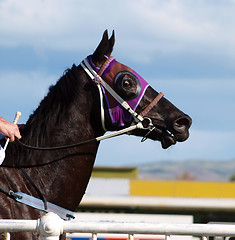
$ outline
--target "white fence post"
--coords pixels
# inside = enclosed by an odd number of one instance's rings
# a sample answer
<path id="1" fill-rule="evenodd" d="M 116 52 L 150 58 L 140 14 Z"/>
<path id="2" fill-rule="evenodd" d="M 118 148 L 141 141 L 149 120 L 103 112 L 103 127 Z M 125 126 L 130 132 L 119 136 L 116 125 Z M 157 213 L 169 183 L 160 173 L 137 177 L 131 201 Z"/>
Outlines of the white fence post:
<path id="1" fill-rule="evenodd" d="M 5 234 L 5 240 L 10 240 L 10 234 L 11 233 L 7 232 Z"/>
<path id="2" fill-rule="evenodd" d="M 97 240 L 97 233 L 92 233 L 92 240 Z"/>
<path id="3" fill-rule="evenodd" d="M 38 221 L 38 232 L 42 240 L 59 240 L 59 237 L 62 233 L 63 235 L 63 220 L 57 215 L 51 212 L 49 212 L 40 219 Z"/>
<path id="4" fill-rule="evenodd" d="M 134 234 L 128 234 L 128 240 L 134 240 Z"/>

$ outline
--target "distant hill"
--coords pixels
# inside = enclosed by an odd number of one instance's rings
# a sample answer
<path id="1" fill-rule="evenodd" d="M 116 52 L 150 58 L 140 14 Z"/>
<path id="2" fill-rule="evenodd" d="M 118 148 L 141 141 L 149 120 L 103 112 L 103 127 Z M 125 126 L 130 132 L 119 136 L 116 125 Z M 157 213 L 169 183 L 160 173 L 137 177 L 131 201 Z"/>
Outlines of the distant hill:
<path id="1" fill-rule="evenodd" d="M 230 177 L 235 173 L 235 160 L 227 161 L 223 161 L 193 160 L 184 160 L 180 161 L 161 161 L 150 164 L 143 165 L 139 166 L 139 179 L 168 180 L 174 180 L 178 179 L 179 180 L 183 179 L 187 180 L 208 181 L 229 181 Z"/>

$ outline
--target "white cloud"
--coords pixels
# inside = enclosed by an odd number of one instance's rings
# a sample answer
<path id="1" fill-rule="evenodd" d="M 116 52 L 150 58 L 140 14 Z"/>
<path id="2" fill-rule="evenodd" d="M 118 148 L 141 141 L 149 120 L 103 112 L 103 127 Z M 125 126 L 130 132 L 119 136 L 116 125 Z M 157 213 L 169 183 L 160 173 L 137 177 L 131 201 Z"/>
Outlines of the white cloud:
<path id="1" fill-rule="evenodd" d="M 139 59 L 144 53 L 150 56 L 159 53 L 178 53 L 183 51 L 188 53 L 192 52 L 202 54 L 209 53 L 213 55 L 225 55 L 234 56 L 235 34 L 233 30 L 235 19 L 234 13 L 235 5 L 232 1 L 223 1 L 223 5 L 218 2 L 200 1 L 193 2 L 189 1 L 139 1 L 133 8 L 133 15 L 135 19 L 135 25 L 137 26 L 134 32 L 134 37 L 132 36 L 133 32 L 130 32 L 129 36 L 135 49 L 138 49 Z M 144 46 L 143 52 L 138 46 Z M 134 52 L 134 48 L 130 48 L 130 51 Z"/>
<path id="2" fill-rule="evenodd" d="M 1 35 L 0 44 L 3 46 L 10 46 L 29 45 L 35 48 L 65 50 L 90 49 L 95 47 L 104 29 L 116 29 L 118 41 L 121 49 L 123 53 L 131 55 L 133 60 L 139 61 L 144 55 L 146 62 L 150 61 L 158 52 L 168 53 L 184 51 L 189 52 L 194 51 L 204 53 L 205 50 L 219 54 L 225 54 L 229 56 L 234 56 L 235 42 L 235 33 L 233 30 L 235 19 L 234 11 L 235 5 L 233 1 L 199 1 L 193 2 L 185 0 L 181 1 L 175 0 L 168 1 L 142 0 L 119 1 L 111 2 L 103 0 L 98 2 L 94 0 L 83 1 L 67 0 L 69 1 L 55 0 L 39 0 L 35 1 L 25 0 L 23 1 L 11 0 L 0 1 L 0 27 Z"/>

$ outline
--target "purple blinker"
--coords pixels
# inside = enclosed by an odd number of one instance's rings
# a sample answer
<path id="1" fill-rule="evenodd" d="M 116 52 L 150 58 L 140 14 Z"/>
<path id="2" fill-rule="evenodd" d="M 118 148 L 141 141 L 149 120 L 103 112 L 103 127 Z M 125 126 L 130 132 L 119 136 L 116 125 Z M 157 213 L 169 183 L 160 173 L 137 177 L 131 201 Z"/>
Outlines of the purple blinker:
<path id="1" fill-rule="evenodd" d="M 114 80 L 116 75 L 122 71 L 128 71 L 131 75 L 132 73 L 136 79 L 137 77 L 137 81 L 140 86 L 138 86 L 140 90 L 137 96 L 136 97 L 126 101 L 134 111 L 135 111 L 145 93 L 146 90 L 149 85 L 140 75 L 130 68 L 122 64 L 115 60 L 115 58 L 111 57 L 107 58 L 106 62 L 103 64 L 101 68 L 96 67 L 93 63 L 92 61 L 92 57 L 91 55 L 87 57 L 87 58 L 92 68 L 101 76 L 103 80 L 107 83 L 115 90 L 114 85 Z M 117 126 L 121 126 L 130 125 L 132 120 L 132 115 L 121 106 L 109 93 L 102 86 L 102 90 L 108 105 L 110 117 L 112 121 L 113 124 Z"/>

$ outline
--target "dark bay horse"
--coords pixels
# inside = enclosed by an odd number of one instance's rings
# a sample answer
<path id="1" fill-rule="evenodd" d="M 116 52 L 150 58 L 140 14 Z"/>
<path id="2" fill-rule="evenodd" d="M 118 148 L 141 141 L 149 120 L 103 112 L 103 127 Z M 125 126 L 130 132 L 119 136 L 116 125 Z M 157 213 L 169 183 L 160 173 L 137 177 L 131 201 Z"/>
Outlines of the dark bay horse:
<path id="1" fill-rule="evenodd" d="M 132 126 L 134 122 L 142 122 L 145 127 L 131 130 L 129 134 L 160 141 L 163 148 L 167 148 L 176 143 L 184 141 L 189 137 L 189 128 L 191 124 L 191 119 L 152 88 L 134 71 L 110 57 L 114 44 L 114 34 L 109 38 L 106 30 L 101 41 L 94 53 L 86 59 L 90 66 L 108 83 L 121 99 L 128 103 L 134 113 L 129 113 L 130 109 L 121 106 L 104 87 L 97 76 L 92 80 L 81 64 L 77 66 L 73 65 L 71 69 L 67 70 L 55 85 L 51 87 L 48 94 L 41 102 L 38 107 L 29 118 L 25 126 L 21 131 L 23 143 L 33 146 L 44 147 L 55 147 L 79 143 L 104 135 L 105 131 L 115 131 Z M 38 193 L 33 184 L 35 184 L 47 201 L 74 212 L 83 197 L 90 178 L 99 143 L 98 141 L 92 141 L 82 145 L 78 145 L 68 148 L 49 150 L 34 150 L 25 147 L 16 142 L 10 143 L 6 152 L 6 158 L 0 168 L 0 186 L 15 192 L 22 192 L 38 198 Z M 0 190 L 0 217 L 6 219 L 37 219 L 45 213 L 18 202 Z M 12 233 L 12 239 L 38 239 L 38 235 L 26 233 Z M 32 184 L 22 170 L 22 167 L 33 182 Z"/>

